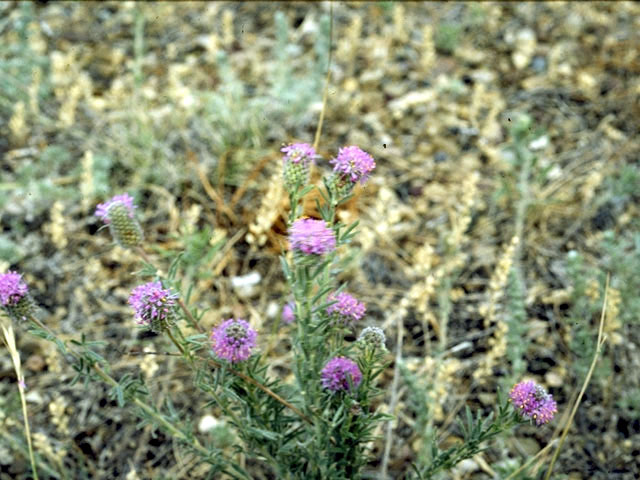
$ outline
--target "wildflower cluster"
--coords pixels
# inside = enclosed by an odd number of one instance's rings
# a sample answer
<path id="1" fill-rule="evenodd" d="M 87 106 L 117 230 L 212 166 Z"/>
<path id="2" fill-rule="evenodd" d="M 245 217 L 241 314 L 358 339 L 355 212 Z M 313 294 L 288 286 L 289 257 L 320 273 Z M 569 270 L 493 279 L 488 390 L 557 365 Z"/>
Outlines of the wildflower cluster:
<path id="1" fill-rule="evenodd" d="M 330 294 L 327 299 L 330 302 L 335 302 L 328 306 L 326 310 L 327 314 L 333 318 L 336 323 L 340 323 L 345 325 L 352 326 L 364 316 L 366 309 L 364 303 L 360 302 L 350 294 L 343 292 L 335 294 Z"/>
<path id="2" fill-rule="evenodd" d="M 11 318 L 17 321 L 23 319 L 33 311 L 33 303 L 28 294 L 28 288 L 22 277 L 22 275 L 13 271 L 9 271 L 8 273 L 0 274 L 0 306 L 5 313 Z"/>
<path id="3" fill-rule="evenodd" d="M 308 218 L 302 218 L 295 221 L 290 230 L 289 240 L 294 251 L 307 255 L 314 255 L 321 256 L 334 250 L 336 246 L 336 242 L 335 235 L 332 229 L 328 228 L 325 221 Z"/>
<path id="4" fill-rule="evenodd" d="M 343 357 L 334 357 L 325 366 L 322 371 L 322 383 L 323 387 L 331 391 L 348 390 L 352 388 L 357 388 L 362 379 L 362 374 L 357 364 L 351 359 Z"/>
<path id="5" fill-rule="evenodd" d="M 176 304 L 177 294 L 172 293 L 170 289 L 164 289 L 160 281 L 155 281 L 146 283 L 135 288 L 132 292 L 128 301 L 135 312 L 135 318 L 138 324 L 148 326 L 152 331 L 160 332 L 170 324 L 173 318 Z"/>
<path id="6" fill-rule="evenodd" d="M 213 330 L 211 337 L 213 344 L 213 350 L 219 358 L 235 363 L 247 360 L 256 344 L 257 331 L 253 330 L 246 321 L 241 319 L 229 319 Z"/>
<path id="7" fill-rule="evenodd" d="M 541 386 L 532 381 L 524 381 L 514 385 L 508 397 L 523 419 L 533 419 L 538 426 L 545 424 L 552 420 L 557 410 L 557 406 L 555 401 L 551 395 Z"/>

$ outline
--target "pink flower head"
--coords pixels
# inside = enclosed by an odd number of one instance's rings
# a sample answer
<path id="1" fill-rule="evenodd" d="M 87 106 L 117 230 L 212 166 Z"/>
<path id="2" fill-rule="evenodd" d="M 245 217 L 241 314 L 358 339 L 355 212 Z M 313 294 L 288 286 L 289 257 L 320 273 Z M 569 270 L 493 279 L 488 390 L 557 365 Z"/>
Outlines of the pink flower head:
<path id="1" fill-rule="evenodd" d="M 160 281 L 146 283 L 135 288 L 130 295 L 128 302 L 133 308 L 135 312 L 135 317 L 138 324 L 150 326 L 154 330 L 158 331 L 164 325 L 172 319 L 173 310 L 176 304 L 177 294 L 173 294 L 170 289 L 164 289 Z"/>
<path id="2" fill-rule="evenodd" d="M 362 379 L 362 374 L 357 364 L 351 359 L 344 357 L 335 357 L 326 364 L 321 373 L 321 381 L 324 388 L 335 392 L 341 390 L 349 390 L 350 385 L 355 388 L 359 385 Z"/>
<path id="3" fill-rule="evenodd" d="M 125 193 L 126 194 L 116 195 L 106 202 L 104 203 L 98 204 L 95 213 L 95 215 L 100 217 L 106 224 L 110 224 L 111 220 L 109 216 L 109 210 L 115 205 L 121 205 L 125 207 L 128 211 L 128 215 L 132 220 L 134 217 L 134 211 L 136 207 L 133 203 L 133 198 L 129 194 Z"/>
<path id="4" fill-rule="evenodd" d="M 288 325 L 294 322 L 295 320 L 295 303 L 293 302 L 288 302 L 288 303 L 284 305 L 282 312 L 282 319 L 284 323 Z"/>
<path id="5" fill-rule="evenodd" d="M 348 146 L 340 149 L 336 158 L 332 159 L 329 163 L 334 164 L 334 172 L 343 177 L 348 177 L 353 184 L 360 181 L 361 185 L 365 183 L 369 175 L 376 166 L 375 162 L 372 156 L 355 146 Z"/>
<path id="6" fill-rule="evenodd" d="M 326 312 L 335 319 L 345 324 L 350 325 L 358 321 L 364 316 L 366 309 L 364 303 L 360 302 L 351 295 L 345 292 L 339 292 L 341 293 L 328 295 L 327 300 L 330 302 L 336 302 L 327 307 Z"/>
<path id="7" fill-rule="evenodd" d="M 28 288 L 22 277 L 22 275 L 13 271 L 9 271 L 8 273 L 0 274 L 0 303 L 4 306 L 10 306 L 17 305 L 20 301 L 28 292 Z"/>
<path id="8" fill-rule="evenodd" d="M 283 160 L 284 164 L 291 163 L 299 163 L 301 162 L 306 165 L 313 161 L 318 157 L 314 148 L 310 145 L 306 143 L 293 143 L 281 148 L 281 152 L 285 153 Z"/>
<path id="9" fill-rule="evenodd" d="M 541 386 L 532 381 L 524 381 L 515 385 L 512 389 L 509 395 L 510 400 L 516 408 L 521 416 L 526 419 L 534 419 L 538 426 L 548 423 L 554 416 L 557 411 L 557 406 L 551 395 Z"/>
<path id="10" fill-rule="evenodd" d="M 333 251 L 336 246 L 336 240 L 333 230 L 327 227 L 325 221 L 308 218 L 302 218 L 295 221 L 292 225 L 290 229 L 289 239 L 293 250 L 301 252 L 307 255 L 321 255 Z"/>
<path id="11" fill-rule="evenodd" d="M 213 344 L 213 350 L 217 356 L 230 362 L 235 363 L 246 360 L 251 355 L 251 350 L 255 347 L 256 343 L 257 332 L 244 320 L 240 319 L 229 319 L 213 330 L 211 337 Z"/>

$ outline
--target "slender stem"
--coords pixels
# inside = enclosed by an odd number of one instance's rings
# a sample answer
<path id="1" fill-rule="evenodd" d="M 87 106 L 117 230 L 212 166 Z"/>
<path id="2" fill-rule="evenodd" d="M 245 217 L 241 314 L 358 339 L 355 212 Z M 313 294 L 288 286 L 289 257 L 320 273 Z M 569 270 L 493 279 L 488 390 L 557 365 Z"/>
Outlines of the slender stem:
<path id="1" fill-rule="evenodd" d="M 595 353 L 581 390 L 573 406 L 570 416 L 560 437 L 558 445 L 555 451 L 545 476 L 545 480 L 549 480 L 555 463 L 570 428 L 573 420 L 590 380 L 601 352 L 602 347 L 606 340 L 606 336 L 603 337 L 604 326 L 606 317 L 607 298 L 608 294 L 610 274 L 607 274 L 603 304 L 597 340 Z"/>
<path id="2" fill-rule="evenodd" d="M 200 333 L 205 333 L 205 330 L 203 328 L 197 321 L 193 316 L 181 298 L 177 299 L 179 305 L 191 323 L 193 325 L 198 329 Z"/>
<path id="3" fill-rule="evenodd" d="M 170 328 L 167 328 L 166 331 L 167 334 L 176 347 L 178 348 L 183 356 L 188 356 L 190 359 L 190 355 L 184 348 L 177 340 L 173 334 Z"/>
<path id="4" fill-rule="evenodd" d="M 548 450 L 557 444 L 558 440 L 554 439 L 542 449 L 534 456 L 530 459 L 518 469 L 510 474 L 505 480 L 511 480 L 517 476 L 526 469 L 534 462 L 539 458 L 544 455 L 545 455 Z"/>
<path id="5" fill-rule="evenodd" d="M 38 478 L 35 459 L 32 445 L 30 429 L 28 417 L 27 407 L 22 385 L 19 388 L 21 403 L 24 420 L 25 433 L 27 440 L 29 454 L 32 470 L 34 480 L 38 480 Z"/>
<path id="6" fill-rule="evenodd" d="M 400 376 L 400 368 L 402 361 L 403 335 L 403 317 L 405 313 L 405 309 L 401 305 L 401 309 L 396 313 L 397 329 L 396 354 L 395 358 L 394 375 L 391 390 L 391 396 L 389 408 L 389 412 L 393 414 L 398 402 L 398 392 Z M 393 420 L 388 420 L 387 425 L 386 438 L 381 468 L 380 479 L 385 480 L 389 477 L 387 475 L 388 465 L 390 459 L 393 429 Z"/>
<path id="7" fill-rule="evenodd" d="M 323 102 L 313 144 L 314 149 L 318 148 L 326 107 L 328 95 L 328 89 L 330 80 L 330 76 L 332 56 L 333 23 L 333 3 L 330 3 L 330 17 L 328 58 L 324 89 L 323 94 Z"/>
<path id="8" fill-rule="evenodd" d="M 142 248 L 143 247 L 137 247 L 136 250 L 145 262 L 152 265 L 152 263 L 149 257 L 146 253 Z"/>

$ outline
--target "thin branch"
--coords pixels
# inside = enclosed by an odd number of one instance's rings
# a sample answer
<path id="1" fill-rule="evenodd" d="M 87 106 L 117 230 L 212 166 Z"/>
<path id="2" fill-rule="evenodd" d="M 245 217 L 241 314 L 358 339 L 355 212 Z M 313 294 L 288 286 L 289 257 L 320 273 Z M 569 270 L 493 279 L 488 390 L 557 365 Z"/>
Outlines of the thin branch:
<path id="1" fill-rule="evenodd" d="M 546 454 L 549 449 L 550 449 L 558 443 L 558 439 L 554 439 L 542 449 L 534 456 L 530 459 L 518 469 L 510 474 L 505 480 L 511 480 L 517 476 L 526 469 L 539 458 Z"/>
<path id="2" fill-rule="evenodd" d="M 330 4 L 330 15 L 328 59 L 327 65 L 327 69 L 323 94 L 323 101 L 319 119 L 315 135 L 313 147 L 317 150 L 319 143 L 326 108 L 330 78 L 332 55 L 333 27 L 333 1 Z"/>
<path id="3" fill-rule="evenodd" d="M 610 275 L 607 274 L 603 304 L 596 346 L 596 350 L 588 372 L 579 394 L 574 404 L 569 418 L 564 429 L 545 476 L 545 480 L 549 480 L 555 463 L 570 428 L 573 420 L 593 373 L 601 352 L 602 347 L 606 341 L 606 336 L 603 336 L 606 314 L 607 301 L 609 286 Z"/>
<path id="4" fill-rule="evenodd" d="M 394 375 L 391 390 L 391 396 L 389 408 L 389 412 L 394 412 L 398 401 L 398 392 L 400 373 L 400 367 L 402 360 L 403 336 L 403 321 L 404 309 L 401 308 L 397 315 L 397 330 L 396 353 L 394 369 Z M 387 424 L 387 429 L 386 433 L 385 446 L 382 462 L 380 477 L 383 480 L 387 480 L 387 470 L 390 457 L 393 429 L 393 421 L 389 420 Z"/>

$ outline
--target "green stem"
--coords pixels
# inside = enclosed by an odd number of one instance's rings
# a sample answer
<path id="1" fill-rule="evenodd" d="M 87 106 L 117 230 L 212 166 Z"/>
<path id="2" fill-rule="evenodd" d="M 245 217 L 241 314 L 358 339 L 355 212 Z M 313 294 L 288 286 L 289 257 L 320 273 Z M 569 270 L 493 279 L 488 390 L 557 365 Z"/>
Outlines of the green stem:
<path id="1" fill-rule="evenodd" d="M 145 412 L 166 428 L 172 435 L 188 444 L 195 450 L 207 457 L 211 454 L 209 451 L 199 443 L 197 439 L 190 439 L 180 430 L 172 424 L 165 418 L 157 413 L 152 407 L 137 397 L 133 397 L 133 402 Z M 119 385 L 117 381 L 103 370 L 97 363 L 91 363 L 91 367 L 98 376 L 106 383 L 114 387 Z M 52 337 L 55 338 L 56 336 L 49 328 L 33 316 L 29 316 L 29 319 Z M 80 354 L 71 348 L 67 347 L 68 352 L 77 359 L 83 358 Z"/>

